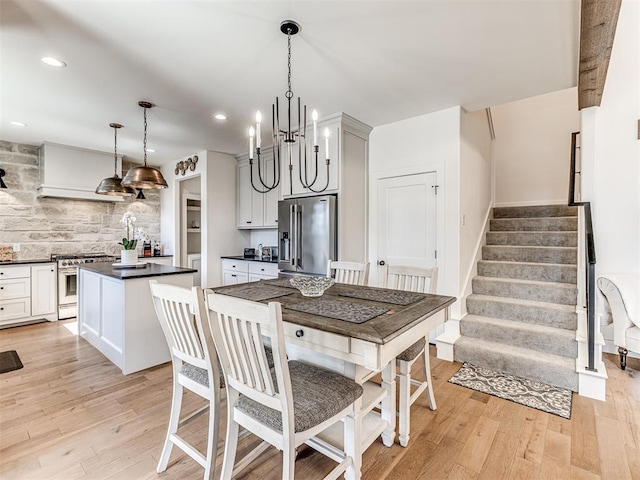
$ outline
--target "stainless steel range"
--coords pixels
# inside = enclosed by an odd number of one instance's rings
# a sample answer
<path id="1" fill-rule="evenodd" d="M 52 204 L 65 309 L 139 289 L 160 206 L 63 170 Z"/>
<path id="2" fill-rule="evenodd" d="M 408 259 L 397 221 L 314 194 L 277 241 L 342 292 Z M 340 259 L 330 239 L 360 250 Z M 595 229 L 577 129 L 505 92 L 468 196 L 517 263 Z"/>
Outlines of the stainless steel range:
<path id="1" fill-rule="evenodd" d="M 77 316 L 77 282 L 78 276 L 77 271 L 79 265 L 87 263 L 108 262 L 115 262 L 116 258 L 115 256 L 104 254 L 89 254 L 65 255 L 51 254 L 51 260 L 57 262 L 58 272 L 58 319 L 65 319 Z"/>

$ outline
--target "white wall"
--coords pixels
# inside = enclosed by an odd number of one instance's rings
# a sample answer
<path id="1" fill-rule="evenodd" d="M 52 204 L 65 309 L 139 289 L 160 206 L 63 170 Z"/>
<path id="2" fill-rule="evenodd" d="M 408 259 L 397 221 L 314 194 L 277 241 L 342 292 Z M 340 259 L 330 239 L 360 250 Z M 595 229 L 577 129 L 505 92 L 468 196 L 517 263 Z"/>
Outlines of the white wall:
<path id="1" fill-rule="evenodd" d="M 606 82 L 600 107 L 592 107 L 581 110 L 582 124 L 583 199 L 592 202 L 597 263 L 596 276 L 608 273 L 634 273 L 640 275 L 640 141 L 638 137 L 638 122 L 640 112 L 640 2 L 624 0 L 622 4 Z"/>
<path id="2" fill-rule="evenodd" d="M 369 260 L 371 264 L 371 283 L 377 282 L 377 238 L 376 231 L 377 223 L 374 200 L 377 194 L 376 182 L 380 178 L 436 171 L 440 188 L 438 195 L 438 240 L 439 293 L 459 296 L 459 230 L 458 226 L 459 210 L 460 126 L 461 109 L 457 106 L 449 109 L 377 127 L 371 131 L 369 149 L 370 194 L 369 225 Z"/>
<path id="3" fill-rule="evenodd" d="M 492 205 L 492 144 L 486 111 L 480 110 L 475 112 L 463 112 L 461 116 L 460 142 L 460 218 L 458 219 L 460 227 L 460 280 L 459 291 L 464 292 L 470 284 L 471 278 L 476 273 L 476 256 L 484 242 L 485 227 Z"/>
<path id="4" fill-rule="evenodd" d="M 175 162 L 168 163 L 162 170 L 170 188 L 162 192 L 161 203 L 162 240 L 167 252 L 175 253 L 176 239 L 179 231 L 177 227 L 179 206 L 180 182 L 188 182 L 191 177 L 200 175 L 201 182 L 200 187 L 202 207 L 202 238 L 202 268 L 201 272 L 202 286 L 206 288 L 222 285 L 220 256 L 241 253 L 243 248 L 249 246 L 250 234 L 246 231 L 239 231 L 236 226 L 236 160 L 232 155 L 216 152 L 204 151 L 197 154 L 199 159 L 195 171 L 187 171 L 184 176 L 174 174 Z"/>
<path id="5" fill-rule="evenodd" d="M 564 90 L 542 95 L 506 104 L 491 108 L 496 139 L 494 143 L 495 175 L 495 206 L 562 204 L 567 202 L 570 155 L 571 133 L 580 130 L 580 117 L 577 107 L 577 88 Z"/>

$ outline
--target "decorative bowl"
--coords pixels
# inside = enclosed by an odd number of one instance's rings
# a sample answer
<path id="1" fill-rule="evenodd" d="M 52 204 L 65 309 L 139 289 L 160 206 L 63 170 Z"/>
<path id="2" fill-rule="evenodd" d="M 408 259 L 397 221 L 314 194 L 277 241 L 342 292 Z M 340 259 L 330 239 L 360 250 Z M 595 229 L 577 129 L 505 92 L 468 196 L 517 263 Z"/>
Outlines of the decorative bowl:
<path id="1" fill-rule="evenodd" d="M 323 295 L 324 291 L 332 286 L 335 282 L 334 278 L 328 277 L 297 276 L 290 279 L 291 285 L 300 291 L 303 296 L 312 297 L 318 297 Z"/>

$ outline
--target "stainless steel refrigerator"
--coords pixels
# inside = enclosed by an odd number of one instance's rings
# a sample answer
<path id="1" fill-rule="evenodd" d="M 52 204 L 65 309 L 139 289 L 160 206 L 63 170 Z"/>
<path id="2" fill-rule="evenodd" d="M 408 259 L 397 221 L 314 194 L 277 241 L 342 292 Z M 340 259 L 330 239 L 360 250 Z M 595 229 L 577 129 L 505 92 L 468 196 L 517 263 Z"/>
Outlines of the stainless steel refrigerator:
<path id="1" fill-rule="evenodd" d="M 337 220 L 336 197 L 331 195 L 282 200 L 278 204 L 279 270 L 283 273 L 300 273 L 325 275 L 329 259 L 335 260 L 337 251 Z"/>

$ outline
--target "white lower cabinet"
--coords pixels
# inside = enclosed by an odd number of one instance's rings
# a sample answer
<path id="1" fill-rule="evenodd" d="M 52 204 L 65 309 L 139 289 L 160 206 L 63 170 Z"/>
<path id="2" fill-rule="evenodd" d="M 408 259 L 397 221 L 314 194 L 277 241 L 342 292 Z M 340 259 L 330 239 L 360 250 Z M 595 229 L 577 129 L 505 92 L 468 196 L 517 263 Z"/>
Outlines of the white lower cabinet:
<path id="1" fill-rule="evenodd" d="M 43 316 L 55 314 L 57 308 L 56 267 L 52 264 L 38 265 L 31 267 L 31 316 Z"/>
<path id="2" fill-rule="evenodd" d="M 277 278 L 278 274 L 278 267 L 276 263 L 259 262 L 243 260 L 223 259 L 222 263 L 223 285 L 235 284 Z"/>
<path id="3" fill-rule="evenodd" d="M 45 263 L 47 264 L 23 265 L 8 265 L 0 267 L 0 325 L 9 325 L 43 317 L 49 320 L 57 320 L 57 272 L 55 263 Z"/>

